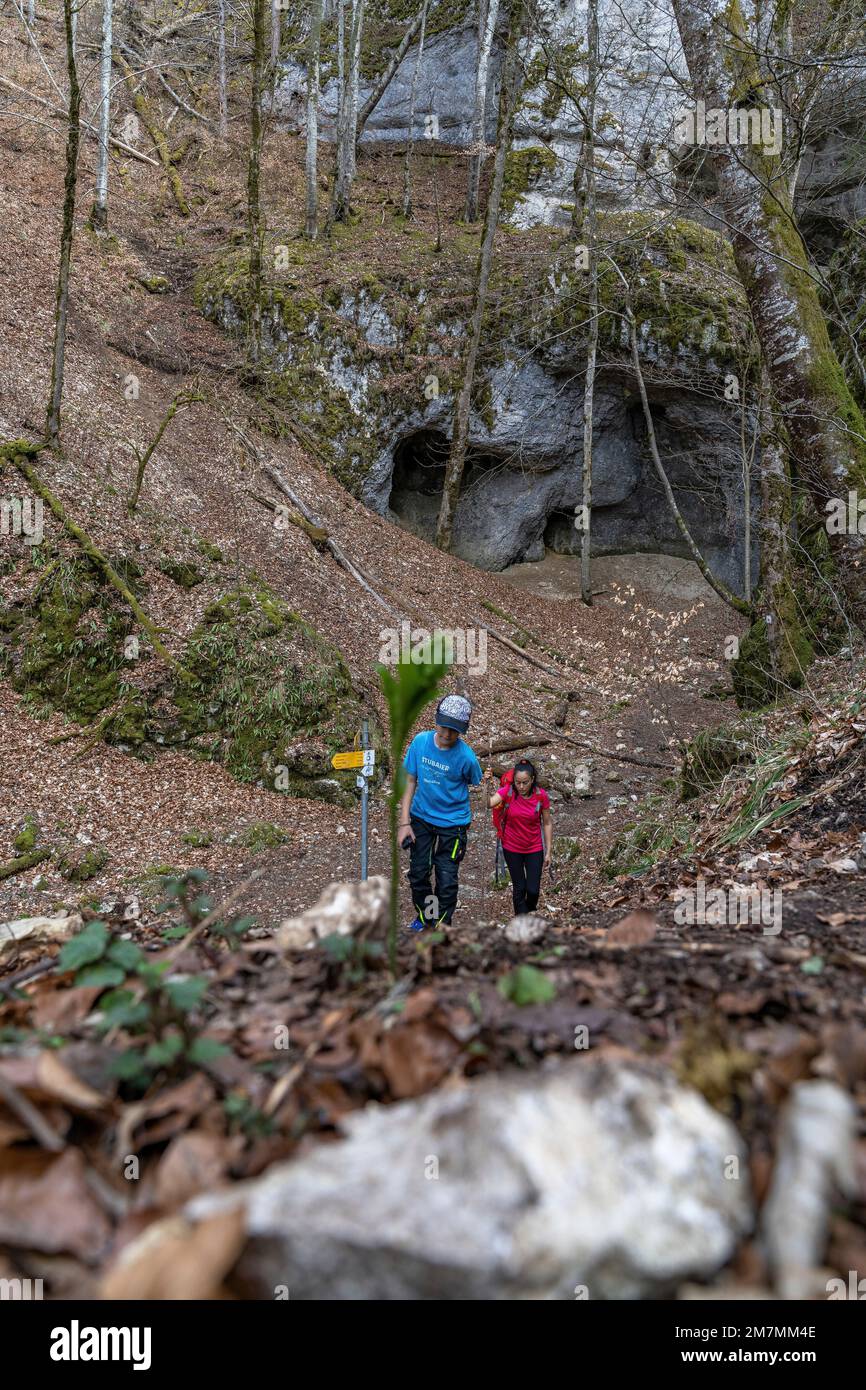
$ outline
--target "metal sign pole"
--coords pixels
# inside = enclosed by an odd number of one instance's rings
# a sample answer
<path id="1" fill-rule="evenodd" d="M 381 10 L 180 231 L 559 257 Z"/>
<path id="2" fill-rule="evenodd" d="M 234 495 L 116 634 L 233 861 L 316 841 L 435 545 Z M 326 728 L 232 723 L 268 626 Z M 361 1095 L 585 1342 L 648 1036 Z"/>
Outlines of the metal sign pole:
<path id="1" fill-rule="evenodd" d="M 368 783 L 367 766 L 359 779 L 361 786 L 361 881 L 366 881 L 368 876 Z M 369 747 L 369 733 L 368 720 L 364 719 L 362 725 L 362 749 L 366 751 Z"/>

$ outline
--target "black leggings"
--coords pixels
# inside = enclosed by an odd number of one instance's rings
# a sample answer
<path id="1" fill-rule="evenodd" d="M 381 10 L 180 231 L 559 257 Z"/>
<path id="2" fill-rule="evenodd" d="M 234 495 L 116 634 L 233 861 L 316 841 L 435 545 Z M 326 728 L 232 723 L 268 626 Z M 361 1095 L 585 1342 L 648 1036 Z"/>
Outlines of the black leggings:
<path id="1" fill-rule="evenodd" d="M 544 856 L 543 850 L 526 854 L 507 850 L 503 846 L 503 853 L 511 876 L 514 912 L 518 915 L 533 911 L 538 903 Z"/>

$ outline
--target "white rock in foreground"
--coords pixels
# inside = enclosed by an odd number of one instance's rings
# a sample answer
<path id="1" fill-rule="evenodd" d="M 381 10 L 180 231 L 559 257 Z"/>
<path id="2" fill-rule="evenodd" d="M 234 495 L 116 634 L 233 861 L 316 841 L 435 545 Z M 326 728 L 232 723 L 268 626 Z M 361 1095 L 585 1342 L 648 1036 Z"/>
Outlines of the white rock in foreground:
<path id="1" fill-rule="evenodd" d="M 530 944 L 541 941 L 549 923 L 542 917 L 532 913 L 515 916 L 502 929 L 507 940 L 519 944 Z"/>
<path id="2" fill-rule="evenodd" d="M 354 935 L 363 928 L 368 927 L 384 932 L 389 900 L 389 881 L 380 875 L 361 882 L 335 883 L 326 888 L 315 905 L 303 912 L 300 916 L 282 921 L 275 935 L 276 942 L 286 950 L 300 950 L 329 935 Z"/>
<path id="3" fill-rule="evenodd" d="M 253 1297 L 273 1297 L 276 1286 L 287 1286 L 290 1299 L 625 1299 L 670 1293 L 682 1280 L 706 1278 L 722 1266 L 752 1221 L 745 1149 L 734 1127 L 665 1070 L 603 1059 L 569 1063 L 530 1075 L 490 1077 L 393 1106 L 376 1106 L 346 1118 L 347 1140 L 316 1149 L 227 1194 L 197 1197 L 186 1211 L 195 1220 L 240 1204 L 245 1207 L 247 1241 L 238 1272 Z"/>
<path id="4" fill-rule="evenodd" d="M 762 1213 L 763 1236 L 777 1288 L 783 1298 L 792 1299 L 826 1296 L 826 1275 L 818 1271 L 826 1244 L 832 1203 L 836 1194 L 853 1199 L 858 1187 L 856 1170 L 857 1114 L 852 1098 L 835 1083 L 828 1080 L 812 1080 L 795 1083 L 783 1113 L 772 1182 Z"/>

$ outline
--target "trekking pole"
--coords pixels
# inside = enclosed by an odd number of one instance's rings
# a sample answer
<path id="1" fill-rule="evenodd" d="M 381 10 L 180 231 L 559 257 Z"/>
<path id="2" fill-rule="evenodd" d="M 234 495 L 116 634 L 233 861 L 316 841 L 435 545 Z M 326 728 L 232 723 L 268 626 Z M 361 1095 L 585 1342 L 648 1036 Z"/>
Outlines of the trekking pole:
<path id="1" fill-rule="evenodd" d="M 363 773 L 359 779 L 361 794 L 361 881 L 366 881 L 368 877 L 368 781 L 366 766 Z M 362 749 L 367 750 L 369 746 L 369 731 L 368 720 L 364 719 L 362 725 Z"/>

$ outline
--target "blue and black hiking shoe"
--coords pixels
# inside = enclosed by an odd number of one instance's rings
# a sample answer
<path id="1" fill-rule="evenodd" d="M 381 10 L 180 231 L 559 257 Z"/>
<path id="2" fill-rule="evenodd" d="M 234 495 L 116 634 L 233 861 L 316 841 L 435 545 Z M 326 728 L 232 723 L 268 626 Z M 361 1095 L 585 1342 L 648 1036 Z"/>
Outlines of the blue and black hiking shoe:
<path id="1" fill-rule="evenodd" d="M 408 930 L 418 932 L 425 930 L 426 925 L 420 917 L 416 916 L 414 920 L 409 925 Z"/>

